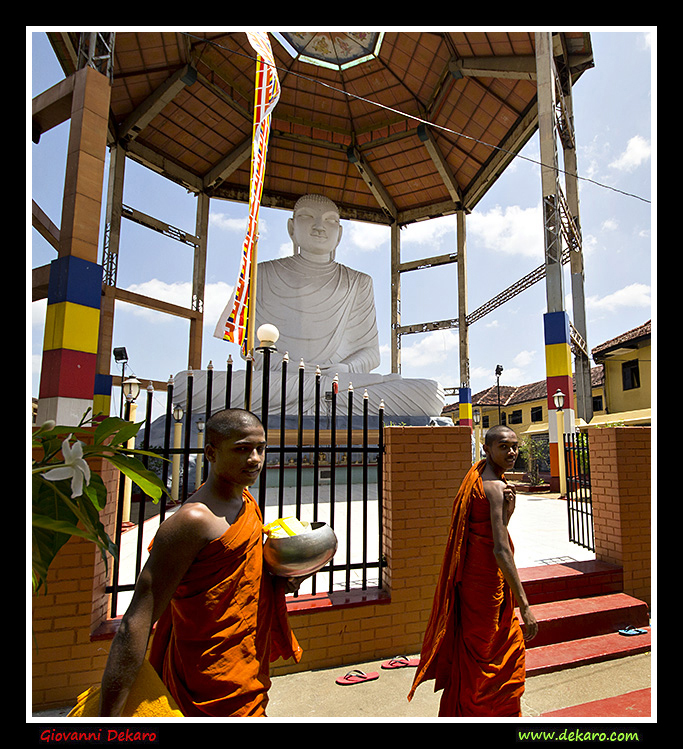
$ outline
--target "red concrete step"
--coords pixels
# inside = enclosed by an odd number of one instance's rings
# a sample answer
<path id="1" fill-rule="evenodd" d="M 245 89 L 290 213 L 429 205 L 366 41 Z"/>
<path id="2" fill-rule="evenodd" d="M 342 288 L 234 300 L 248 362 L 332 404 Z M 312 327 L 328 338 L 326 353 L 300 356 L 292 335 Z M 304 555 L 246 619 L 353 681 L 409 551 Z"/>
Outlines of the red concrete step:
<path id="1" fill-rule="evenodd" d="M 540 717 L 562 718 L 569 717 L 595 717 L 602 718 L 615 717 L 626 718 L 651 716 L 651 689 L 647 688 L 620 695 L 544 713 Z"/>
<path id="2" fill-rule="evenodd" d="M 551 601 L 601 595 L 623 591 L 623 572 L 620 566 L 594 560 L 552 564 L 519 569 L 519 575 L 529 601 L 532 605 Z"/>
<path id="3" fill-rule="evenodd" d="M 607 595 L 556 601 L 532 605 L 533 611 L 539 625 L 538 635 L 529 644 L 531 648 L 612 633 L 629 626 L 640 628 L 649 625 L 648 607 L 644 602 L 623 593 L 612 593 Z"/>
<path id="4" fill-rule="evenodd" d="M 643 627 L 645 634 L 630 636 L 621 635 L 616 632 L 567 641 L 526 648 L 526 676 L 532 676 L 619 658 L 651 651 L 651 634 L 650 627 Z"/>

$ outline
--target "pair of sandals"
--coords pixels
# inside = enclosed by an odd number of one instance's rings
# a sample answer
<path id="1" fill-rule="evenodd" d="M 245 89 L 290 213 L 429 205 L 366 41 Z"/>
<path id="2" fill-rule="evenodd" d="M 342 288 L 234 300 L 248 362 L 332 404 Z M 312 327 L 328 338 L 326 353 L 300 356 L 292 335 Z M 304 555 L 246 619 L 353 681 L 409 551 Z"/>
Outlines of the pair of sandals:
<path id="1" fill-rule="evenodd" d="M 629 625 L 622 629 L 618 630 L 618 634 L 626 636 L 632 636 L 636 635 L 645 634 L 646 630 L 635 627 L 631 625 Z"/>
<path id="2" fill-rule="evenodd" d="M 353 685 L 375 680 L 379 678 L 379 672 L 365 672 L 359 669 L 353 669 L 344 676 L 336 679 L 335 682 L 340 685 Z M 404 655 L 399 655 L 381 664 L 381 668 L 387 670 L 409 667 L 416 667 L 419 663 L 419 657 L 411 658 Z"/>

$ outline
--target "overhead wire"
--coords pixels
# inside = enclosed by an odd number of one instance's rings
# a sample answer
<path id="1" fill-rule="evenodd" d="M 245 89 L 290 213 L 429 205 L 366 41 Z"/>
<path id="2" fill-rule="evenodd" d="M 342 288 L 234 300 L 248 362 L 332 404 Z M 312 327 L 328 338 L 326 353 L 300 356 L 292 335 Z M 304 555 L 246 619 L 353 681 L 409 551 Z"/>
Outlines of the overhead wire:
<path id="1" fill-rule="evenodd" d="M 607 190 L 651 204 L 651 200 L 638 195 L 565 170 L 555 165 L 547 165 L 540 161 L 469 135 L 435 123 L 415 115 L 407 113 L 390 106 L 347 91 L 319 79 L 308 76 L 288 68 L 283 71 L 288 74 L 318 85 L 343 95 L 363 102 L 426 125 L 432 128 L 438 129 L 460 138 L 470 140 L 484 146 L 501 152 L 544 168 L 552 169 L 560 173 L 594 185 Z M 187 32 L 183 32 L 186 36 L 194 38 L 233 54 L 255 61 L 257 59 L 254 55 L 232 49 L 213 40 L 209 40 Z M 277 72 L 283 72 L 282 68 L 275 66 Z"/>

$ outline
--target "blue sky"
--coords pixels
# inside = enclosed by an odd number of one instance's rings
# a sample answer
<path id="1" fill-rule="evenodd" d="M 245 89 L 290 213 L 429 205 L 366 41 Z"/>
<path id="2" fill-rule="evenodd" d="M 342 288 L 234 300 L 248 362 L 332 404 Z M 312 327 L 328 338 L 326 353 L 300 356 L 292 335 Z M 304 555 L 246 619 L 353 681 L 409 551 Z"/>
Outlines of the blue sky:
<path id="1" fill-rule="evenodd" d="M 649 320 L 656 289 L 652 274 L 656 226 L 652 226 L 652 186 L 657 154 L 652 139 L 653 113 L 656 109 L 656 30 L 626 26 L 622 29 L 591 31 L 596 66 L 585 73 L 574 88 L 574 101 L 584 253 L 589 349 Z M 540 166 L 537 134 L 521 153 L 531 161 L 516 159 L 467 219 L 469 307 L 470 312 L 543 263 Z M 495 383 L 495 365 L 504 366 L 500 384 L 519 385 L 545 379 L 543 325 L 545 286 L 542 281 L 470 326 L 471 387 L 474 393 Z M 189 307 L 191 298 L 192 248 L 124 220 L 117 286 Z M 237 278 L 248 206 L 212 199 L 208 242 L 203 363 L 222 369 L 229 353 L 238 360 L 237 346 L 212 338 L 213 329 Z M 146 386 L 145 379 L 164 380 L 187 366 L 188 322 L 125 304 L 117 304 L 113 345 L 127 347 L 130 368 Z M 373 276 L 382 359 L 379 373 L 389 373 L 390 292 L 389 229 L 346 221 L 336 260 Z M 124 203 L 193 234 L 197 199 L 178 186 L 127 160 Z M 402 325 L 457 317 L 457 278 L 455 265 L 402 275 Z M 43 135 L 38 146 L 30 142 L 27 157 L 31 170 L 27 211 L 32 197 L 58 226 L 60 221 L 68 122 Z M 402 337 L 402 376 L 435 378 L 445 386 L 459 386 L 458 329 Z M 456 251 L 454 217 L 416 223 L 402 230 L 402 261 Z M 28 100 L 64 78 L 43 30 L 27 30 Z M 292 252 L 286 226 L 288 211 L 261 209 L 258 260 L 272 259 Z M 44 301 L 33 303 L 27 326 L 29 395 L 38 396 L 45 305 Z M 30 229 L 28 269 L 51 262 L 57 254 L 34 229 Z M 566 304 L 571 317 L 570 278 L 565 266 Z M 156 395 L 157 408 L 163 408 L 165 397 Z"/>

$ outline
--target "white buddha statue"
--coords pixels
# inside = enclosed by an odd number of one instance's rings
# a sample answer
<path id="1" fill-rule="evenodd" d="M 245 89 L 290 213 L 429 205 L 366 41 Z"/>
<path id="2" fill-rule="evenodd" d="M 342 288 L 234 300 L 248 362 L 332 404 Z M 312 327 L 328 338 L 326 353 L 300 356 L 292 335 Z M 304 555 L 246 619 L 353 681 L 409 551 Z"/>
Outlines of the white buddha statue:
<path id="1" fill-rule="evenodd" d="M 404 379 L 399 374 L 380 375 L 372 372 L 381 364 L 372 278 L 335 261 L 335 251 L 341 240 L 342 228 L 338 209 L 332 201 L 320 195 L 306 195 L 297 201 L 287 228 L 294 245 L 294 254 L 290 257 L 259 263 L 257 273 L 256 328 L 267 322 L 278 328 L 277 352 L 271 353 L 271 368 L 269 409 L 271 414 L 280 412 L 281 386 L 281 364 L 284 353 L 288 353 L 287 414 L 296 416 L 298 405 L 298 370 L 301 359 L 305 367 L 304 413 L 313 415 L 315 400 L 315 371 L 319 366 L 321 373 L 321 395 L 332 390 L 334 377 L 338 375 L 339 413 L 345 413 L 349 384 L 354 388 L 354 413 L 362 413 L 364 392 L 368 393 L 370 414 L 376 414 L 382 400 L 385 408 L 385 418 L 410 423 L 428 423 L 428 417 L 440 414 L 444 404 L 443 390 L 436 381 L 421 379 Z M 260 413 L 262 354 L 255 353 L 251 409 Z M 193 410 L 203 410 L 205 402 L 205 373 L 196 371 L 193 389 Z M 223 408 L 225 374 L 214 372 L 212 409 Z M 243 405 L 244 372 L 233 372 L 232 405 Z M 184 399 L 184 372 L 175 378 L 177 399 Z"/>

